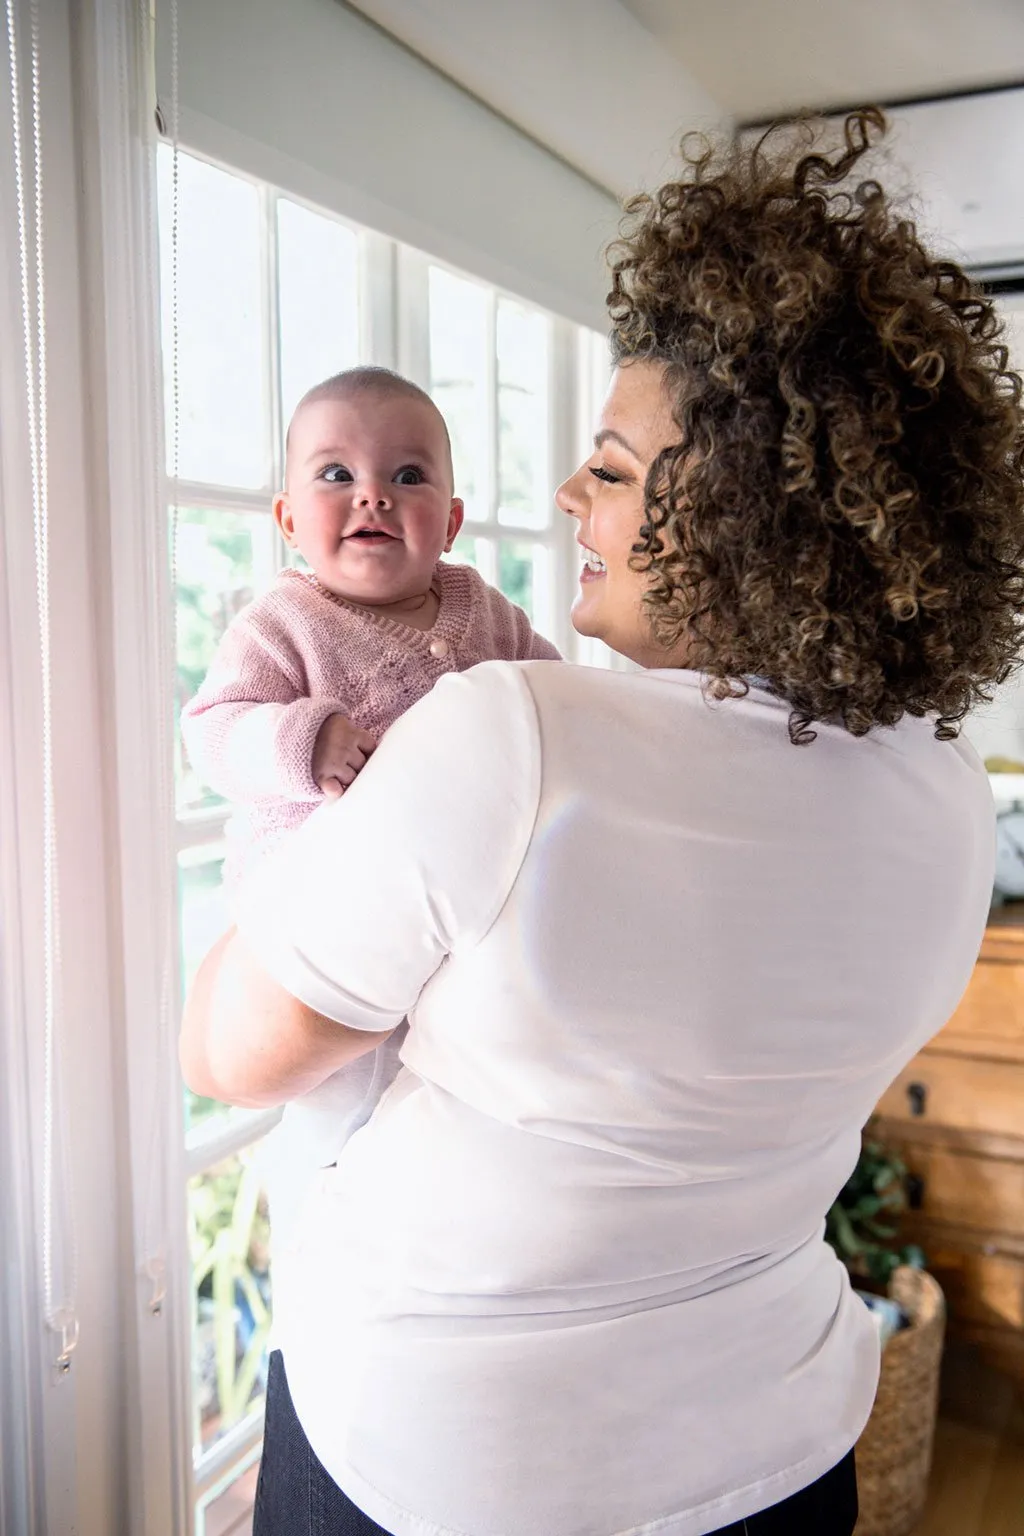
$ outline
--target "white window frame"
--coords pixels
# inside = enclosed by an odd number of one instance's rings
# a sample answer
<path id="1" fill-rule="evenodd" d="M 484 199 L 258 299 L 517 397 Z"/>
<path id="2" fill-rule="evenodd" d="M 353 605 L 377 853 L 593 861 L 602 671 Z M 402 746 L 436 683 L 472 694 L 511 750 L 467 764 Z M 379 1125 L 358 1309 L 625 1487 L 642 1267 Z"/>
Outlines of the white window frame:
<path id="1" fill-rule="evenodd" d="M 250 490 L 191 480 L 167 481 L 167 505 L 266 516 L 276 566 L 286 564 L 287 550 L 271 520 L 270 503 L 283 475 L 277 267 L 277 202 L 283 198 L 354 231 L 359 242 L 360 352 L 364 360 L 396 369 L 425 388 L 430 386 L 428 290 L 430 266 L 437 266 L 461 278 L 478 279 L 378 234 L 361 228 L 332 212 L 182 146 L 181 151 L 255 186 L 258 197 L 265 399 L 271 438 L 270 483 Z M 485 537 L 497 553 L 502 538 L 544 550 L 549 562 L 550 635 L 563 654 L 571 657 L 580 651 L 568 616 L 579 565 L 572 521 L 555 509 L 546 528 L 498 521 L 497 462 L 498 447 L 495 324 L 499 300 L 525 301 L 483 283 L 488 295 L 490 376 L 487 381 L 489 451 L 486 518 L 467 519 L 459 537 Z M 592 428 L 595 380 L 602 386 L 599 343 L 576 325 L 549 314 L 549 466 L 556 485 L 577 467 Z M 276 1125 L 281 1111 L 235 1111 L 203 1122 L 185 1135 L 182 1155 L 174 1159 L 179 1180 L 187 1180 L 253 1145 Z M 250 1466 L 262 1437 L 262 1408 L 251 1412 L 193 1461 L 190 1503 L 197 1506 L 213 1497 Z M 221 855 L 228 808 L 179 812 L 175 819 L 175 855 L 205 848 L 211 861 Z M 183 1380 L 182 1425 L 190 1424 L 190 1361 L 186 1352 Z M 177 1315 L 185 1318 L 190 1297 L 182 1296 Z M 187 1257 L 183 1251 L 176 1268 L 187 1275 Z M 164 604 L 174 600 L 164 574 Z M 179 1352 L 191 1350 L 191 1337 L 180 1342 Z M 484 570 L 485 579 L 496 580 L 496 572 Z"/>
<path id="2" fill-rule="evenodd" d="M 41 1330 L 38 1180 L 40 1162 L 39 699 L 33 561 L 18 359 L 21 342 L 15 251 L 0 248 L 0 408 L 15 428 L 0 439 L 0 769 L 0 1109 L 0 1171 L 13 1174 L 0 1216 L 4 1259 L 17 1272 L 0 1319 L 6 1369 L 0 1385 L 0 1527 L 14 1531 L 75 1529 L 83 1536 L 182 1536 L 192 1528 L 190 1297 L 185 1190 L 190 1171 L 214 1149 L 184 1146 L 173 1022 L 160 1034 L 163 978 L 176 973 L 177 863 L 173 810 L 160 788 L 172 758 L 170 695 L 173 675 L 162 413 L 159 409 L 159 328 L 154 241 L 156 190 L 152 155 L 152 7 L 129 0 L 50 0 L 41 8 L 43 129 L 49 202 L 44 242 L 49 302 L 51 437 L 55 640 L 64 979 L 70 1022 L 65 1077 L 79 1219 L 81 1339 L 67 1378 L 52 1379 L 52 1340 Z M 409 286 L 402 248 L 363 233 L 375 276 L 363 309 L 370 357 L 416 374 L 415 328 L 394 297 Z M 582 451 L 572 401 L 580 402 L 568 330 L 554 322 L 552 367 L 563 370 L 552 396 L 560 411 L 550 465 L 555 478 L 573 469 Z M 254 1454 L 257 1441 L 217 1449 L 225 1475 Z M 574 555 L 568 519 L 556 518 L 571 554 L 556 611 L 566 613 Z M 0 170 L 4 229 L 11 229 L 10 165 Z M 28 35 L 28 0 L 14 0 L 22 39 Z M 185 841 L 213 838 L 219 829 L 193 825 Z M 151 1270 L 156 1257 L 164 1264 L 163 1293 Z M 0 103 L 0 120 L 9 135 L 9 107 Z M 215 1487 L 212 1460 L 203 1486 Z M 264 1123 L 249 1121 L 245 1140 Z"/>

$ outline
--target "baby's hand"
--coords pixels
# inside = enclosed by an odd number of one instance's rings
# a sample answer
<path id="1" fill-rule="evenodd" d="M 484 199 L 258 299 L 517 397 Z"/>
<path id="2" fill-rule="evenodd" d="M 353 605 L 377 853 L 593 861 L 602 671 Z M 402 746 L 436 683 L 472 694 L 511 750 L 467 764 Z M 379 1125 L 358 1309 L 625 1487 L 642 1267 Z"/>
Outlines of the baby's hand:
<path id="1" fill-rule="evenodd" d="M 327 799 L 339 798 L 352 783 L 376 745 L 375 739 L 341 714 L 333 714 L 326 719 L 320 728 L 314 745 L 311 768 L 313 779 Z"/>

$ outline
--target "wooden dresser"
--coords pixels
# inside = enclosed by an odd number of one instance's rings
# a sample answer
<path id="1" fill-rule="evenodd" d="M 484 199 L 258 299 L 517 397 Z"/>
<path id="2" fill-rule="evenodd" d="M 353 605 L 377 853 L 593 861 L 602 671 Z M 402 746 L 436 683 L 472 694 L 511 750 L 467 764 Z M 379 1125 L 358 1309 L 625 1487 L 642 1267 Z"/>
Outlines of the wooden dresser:
<path id="1" fill-rule="evenodd" d="M 905 1224 L 908 1240 L 919 1241 L 950 1302 L 950 1332 L 979 1346 L 989 1362 L 1024 1382 L 1024 903 L 1016 903 L 993 914 L 971 982 L 959 1009 L 946 1027 L 897 1079 L 878 1105 L 878 1137 L 901 1153 L 911 1174 L 912 1213 Z"/>

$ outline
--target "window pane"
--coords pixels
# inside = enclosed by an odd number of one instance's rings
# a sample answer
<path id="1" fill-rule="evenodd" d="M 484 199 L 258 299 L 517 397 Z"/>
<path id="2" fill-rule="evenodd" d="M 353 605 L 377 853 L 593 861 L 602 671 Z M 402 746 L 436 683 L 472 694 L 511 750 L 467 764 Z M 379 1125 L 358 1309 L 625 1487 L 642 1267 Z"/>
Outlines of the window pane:
<path id="1" fill-rule="evenodd" d="M 549 408 L 548 383 L 550 323 L 543 314 L 502 298 L 497 308 L 497 346 L 499 430 L 498 451 L 499 521 L 538 529 L 550 523 L 552 499 L 548 463 Z"/>
<path id="2" fill-rule="evenodd" d="M 229 925 L 228 912 L 222 888 L 223 844 L 219 843 L 186 850 L 179 854 L 179 886 L 183 988 L 188 989 L 204 956 Z"/>
<path id="3" fill-rule="evenodd" d="M 182 851 L 178 861 L 180 955 L 182 976 L 182 995 L 186 992 L 207 952 L 228 927 L 230 919 L 222 888 L 223 844 L 214 844 Z M 185 1129 L 190 1129 L 214 1116 L 225 1112 L 223 1104 L 196 1095 L 185 1089 Z"/>
<path id="4" fill-rule="evenodd" d="M 267 401 L 265 397 L 266 353 L 261 297 L 260 209 L 258 188 L 243 179 L 179 152 L 178 302 L 179 473 L 182 478 L 240 487 L 261 487 L 268 482 L 270 464 Z M 174 321 L 172 305 L 172 151 L 161 144 L 158 160 L 162 320 L 168 472 L 173 472 L 174 399 L 172 374 Z"/>
<path id="5" fill-rule="evenodd" d="M 457 540 L 450 554 L 444 558 L 455 564 L 463 564 L 473 567 L 485 581 L 493 584 L 497 581 L 495 544 L 491 539 L 462 534 Z"/>
<path id="6" fill-rule="evenodd" d="M 523 608 L 538 632 L 551 635 L 553 620 L 553 575 L 550 551 L 543 546 L 524 541 L 501 540 L 499 561 L 498 585 L 510 600 Z"/>
<path id="7" fill-rule="evenodd" d="M 358 363 L 358 241 L 354 231 L 336 221 L 281 198 L 278 202 L 278 261 L 280 312 L 280 358 L 283 421 L 286 427 L 296 403 L 307 390 L 324 379 Z"/>
<path id="8" fill-rule="evenodd" d="M 217 644 L 233 617 L 272 579 L 274 560 L 273 526 L 269 515 L 185 508 L 179 512 L 176 546 L 177 586 L 177 664 L 176 725 L 181 710 L 198 689 L 213 658 Z M 204 787 L 189 763 L 176 728 L 178 744 L 176 771 L 178 812 L 218 804 L 218 798 Z"/>
<path id="9" fill-rule="evenodd" d="M 262 1403 L 266 1386 L 267 1346 L 270 1324 L 269 1224 L 260 1158 L 262 1144 L 256 1144 L 188 1181 L 193 1296 L 195 1311 L 193 1338 L 193 1433 L 196 1450 L 205 1450 Z"/>
<path id="10" fill-rule="evenodd" d="M 503 593 L 513 602 L 524 609 L 532 622 L 533 616 L 533 569 L 532 552 L 529 546 L 502 541 L 500 550 L 499 573 L 499 586 Z"/>
<path id="11" fill-rule="evenodd" d="M 452 441 L 456 494 L 463 499 L 468 517 L 479 520 L 489 518 L 489 441 L 487 389 L 490 342 L 488 290 L 433 266 L 429 273 L 430 340 L 430 391 L 446 421 Z"/>
<path id="12" fill-rule="evenodd" d="M 232 1467 L 225 1486 L 223 1482 L 196 1507 L 195 1536 L 251 1536 L 253 1511 L 259 1470 L 259 1447 L 255 1447 L 238 1467 Z"/>

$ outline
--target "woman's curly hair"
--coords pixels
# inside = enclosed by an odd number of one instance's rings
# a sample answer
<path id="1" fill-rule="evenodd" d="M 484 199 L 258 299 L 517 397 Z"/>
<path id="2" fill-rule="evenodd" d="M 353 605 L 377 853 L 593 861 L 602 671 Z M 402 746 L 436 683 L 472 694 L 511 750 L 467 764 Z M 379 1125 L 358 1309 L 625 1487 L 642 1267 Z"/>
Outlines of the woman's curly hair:
<path id="1" fill-rule="evenodd" d="M 614 359 L 661 361 L 681 440 L 652 464 L 645 491 L 645 523 L 632 558 L 651 578 L 648 606 L 655 633 L 667 646 L 686 638 L 688 664 L 707 673 L 714 697 L 745 691 L 744 675 L 759 674 L 791 705 L 790 736 L 796 744 L 814 739 L 813 721 L 835 721 L 855 735 L 913 716 L 936 716 L 938 737 L 954 737 L 964 716 L 1016 667 L 1024 638 L 1024 426 L 1021 379 L 1011 371 L 995 306 L 956 264 L 929 255 L 910 220 L 894 212 L 876 180 L 847 184 L 860 159 L 886 129 L 884 114 L 872 107 L 845 118 L 842 149 L 816 152 L 808 125 L 777 124 L 752 149 L 685 140 L 683 176 L 627 204 L 622 236 L 610 253 L 613 285 L 609 298 Z M 803 150 L 792 151 L 794 126 Z"/>

